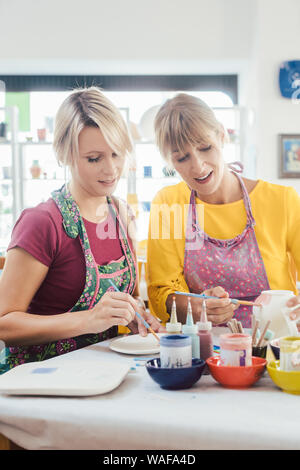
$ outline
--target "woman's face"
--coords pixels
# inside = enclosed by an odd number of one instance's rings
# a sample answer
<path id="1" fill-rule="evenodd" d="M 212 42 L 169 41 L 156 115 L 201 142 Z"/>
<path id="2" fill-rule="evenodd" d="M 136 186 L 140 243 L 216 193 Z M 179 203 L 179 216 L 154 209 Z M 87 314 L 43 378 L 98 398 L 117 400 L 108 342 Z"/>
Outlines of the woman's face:
<path id="1" fill-rule="evenodd" d="M 121 176 L 123 170 L 125 159 L 125 155 L 117 155 L 110 147 L 104 138 L 102 133 L 98 127 L 86 127 L 80 132 L 78 141 L 79 151 L 79 156 L 75 163 L 71 168 L 73 181 L 77 184 L 89 194 L 96 197 L 102 197 L 111 195 L 114 191 Z"/>
<path id="2" fill-rule="evenodd" d="M 172 162 L 174 167 L 191 189 L 195 190 L 200 199 L 213 194 L 217 192 L 220 187 L 223 178 L 225 165 L 222 155 L 222 148 L 223 144 L 221 136 L 212 143 L 208 145 L 204 144 L 200 144 L 196 146 L 187 146 L 183 154 L 176 149 L 172 149 Z"/>

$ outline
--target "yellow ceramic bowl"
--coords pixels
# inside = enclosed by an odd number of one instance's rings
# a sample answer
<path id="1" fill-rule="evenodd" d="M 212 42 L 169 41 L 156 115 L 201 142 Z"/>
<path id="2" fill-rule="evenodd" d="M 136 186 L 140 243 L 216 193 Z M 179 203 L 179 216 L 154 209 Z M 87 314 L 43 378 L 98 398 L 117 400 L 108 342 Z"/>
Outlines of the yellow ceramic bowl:
<path id="1" fill-rule="evenodd" d="M 300 394 L 300 371 L 284 371 L 280 370 L 280 361 L 279 360 L 275 361 L 272 361 L 267 364 L 267 370 L 271 378 L 276 385 L 281 388 L 284 392 L 292 394 Z"/>

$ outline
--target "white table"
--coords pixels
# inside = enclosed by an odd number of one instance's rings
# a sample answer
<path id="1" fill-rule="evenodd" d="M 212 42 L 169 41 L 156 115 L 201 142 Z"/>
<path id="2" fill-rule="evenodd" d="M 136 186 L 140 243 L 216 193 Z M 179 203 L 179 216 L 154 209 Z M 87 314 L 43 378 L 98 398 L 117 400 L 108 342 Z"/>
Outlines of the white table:
<path id="1" fill-rule="evenodd" d="M 26 449 L 92 449 L 96 450 L 139 449 L 179 449 L 184 450 L 207 449 L 300 449 L 300 396 L 286 394 L 274 385 L 266 372 L 257 384 L 246 390 L 235 390 L 222 388 L 211 376 L 203 376 L 191 389 L 179 391 L 167 391 L 160 388 L 149 376 L 145 367 L 137 367 L 135 371 L 130 372 L 121 385 L 110 394 L 81 398 L 43 397 L 21 397 L 0 395 L 0 432 L 20 446 Z M 109 349 L 106 341 L 50 360 L 91 361 L 107 360 L 123 361 L 134 367 L 134 357 L 113 352 Z"/>

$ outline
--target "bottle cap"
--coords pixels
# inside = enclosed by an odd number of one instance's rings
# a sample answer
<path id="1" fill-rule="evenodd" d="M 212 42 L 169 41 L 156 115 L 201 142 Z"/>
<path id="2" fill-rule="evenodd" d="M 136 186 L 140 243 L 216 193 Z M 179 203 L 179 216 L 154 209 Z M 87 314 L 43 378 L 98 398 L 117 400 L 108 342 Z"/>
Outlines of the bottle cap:
<path id="1" fill-rule="evenodd" d="M 190 346 L 192 343 L 190 336 L 184 335 L 166 335 L 161 337 L 161 343 L 160 341 L 161 346 L 174 347 L 181 347 Z"/>
<path id="2" fill-rule="evenodd" d="M 193 334 L 197 334 L 197 324 L 191 325 L 184 324 L 186 325 L 182 325 L 182 330 L 183 334 L 189 335 Z"/>
<path id="3" fill-rule="evenodd" d="M 197 322 L 198 331 L 207 330 L 211 330 L 212 328 L 212 324 L 211 322 L 207 320 L 206 308 L 206 304 L 205 300 L 203 300 L 201 313 L 200 320 L 201 321 Z"/>
<path id="4" fill-rule="evenodd" d="M 180 333 L 182 328 L 182 324 L 179 322 L 173 323 L 170 322 L 166 323 L 166 328 L 167 332 L 172 333 Z"/>
<path id="5" fill-rule="evenodd" d="M 169 323 L 173 324 L 177 324 L 178 323 L 177 318 L 176 303 L 175 296 L 173 296 L 172 306 L 171 311 L 170 319 Z"/>
<path id="6" fill-rule="evenodd" d="M 187 313 L 186 324 L 182 326 L 182 331 L 183 333 L 188 335 L 191 334 L 196 334 L 197 332 L 197 325 L 195 325 L 193 320 L 192 309 L 190 299 L 188 296 L 188 302 Z"/>

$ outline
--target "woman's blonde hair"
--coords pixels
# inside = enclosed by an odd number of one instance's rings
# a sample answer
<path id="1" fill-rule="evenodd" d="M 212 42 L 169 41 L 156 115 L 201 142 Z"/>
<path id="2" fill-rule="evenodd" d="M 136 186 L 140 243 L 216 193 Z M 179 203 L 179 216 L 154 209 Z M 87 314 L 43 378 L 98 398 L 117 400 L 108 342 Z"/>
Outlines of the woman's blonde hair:
<path id="1" fill-rule="evenodd" d="M 80 133 L 84 127 L 98 127 L 101 131 L 108 145 L 118 154 L 123 155 L 130 154 L 133 148 L 126 124 L 119 110 L 102 92 L 99 88 L 95 87 L 75 89 L 63 102 L 58 110 L 55 120 L 54 137 L 53 147 L 59 164 L 69 166 L 73 165 L 78 154 L 78 138 Z"/>
<path id="2" fill-rule="evenodd" d="M 225 135 L 225 131 L 223 125 L 217 120 L 213 111 L 204 101 L 194 96 L 183 93 L 180 93 L 173 98 L 166 101 L 159 110 L 155 118 L 154 125 L 157 145 L 163 157 L 170 163 L 171 152 L 175 150 L 181 153 L 185 152 L 188 145 L 210 144 L 215 140 L 218 135 Z"/>

